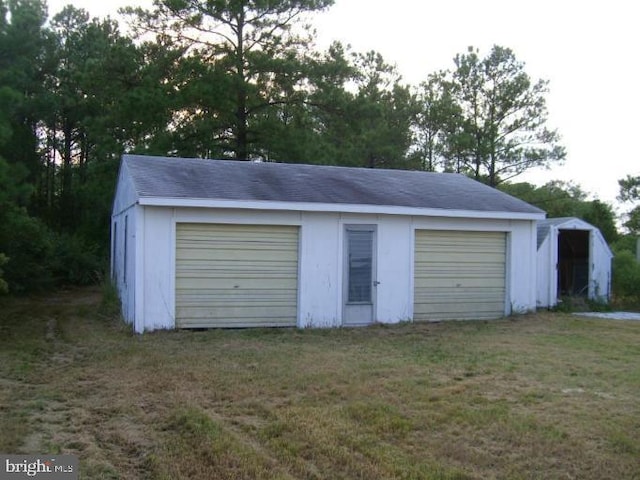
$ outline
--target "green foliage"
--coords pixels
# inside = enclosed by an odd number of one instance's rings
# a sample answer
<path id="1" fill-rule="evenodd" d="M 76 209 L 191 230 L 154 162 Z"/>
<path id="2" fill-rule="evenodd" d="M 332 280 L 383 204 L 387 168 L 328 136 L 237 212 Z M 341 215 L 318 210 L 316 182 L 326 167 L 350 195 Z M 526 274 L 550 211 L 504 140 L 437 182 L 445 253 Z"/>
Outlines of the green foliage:
<path id="1" fill-rule="evenodd" d="M 611 205 L 604 203 L 597 199 L 584 203 L 578 212 L 578 216 L 587 222 L 599 228 L 606 241 L 610 243 L 616 239 L 618 235 L 615 219 L 615 214 Z"/>
<path id="2" fill-rule="evenodd" d="M 637 242 L 637 237 L 633 235 L 620 235 L 611 245 L 611 249 L 615 252 L 619 252 L 625 250 L 630 252 L 636 256 Z"/>
<path id="3" fill-rule="evenodd" d="M 178 126 L 174 139 L 180 146 L 186 138 L 198 138 L 195 143 L 187 142 L 189 146 L 199 145 L 199 151 L 190 155 L 208 157 L 213 153 L 220 157 L 231 157 L 244 160 L 263 156 L 260 146 L 265 131 L 262 125 L 267 118 L 277 123 L 281 119 L 276 113 L 281 106 L 299 104 L 304 98 L 304 57 L 311 41 L 310 34 L 299 20 L 304 14 L 321 10 L 331 5 L 333 0 L 220 1 L 211 3 L 200 0 L 159 0 L 151 11 L 130 8 L 125 11 L 133 17 L 135 28 L 143 32 L 154 32 L 172 48 L 184 52 L 183 61 L 197 65 L 192 80 L 180 86 L 192 103 L 177 106 L 172 119 Z M 293 26 L 301 27 L 302 33 L 295 33 Z"/>
<path id="4" fill-rule="evenodd" d="M 460 172 L 463 168 L 456 162 L 459 158 L 458 152 L 451 148 L 455 145 L 462 145 L 462 138 L 454 142 L 454 137 L 461 134 L 456 119 L 460 118 L 462 113 L 459 105 L 455 102 L 452 85 L 446 80 L 447 72 L 440 72 L 429 75 L 428 80 L 420 84 L 417 96 L 417 111 L 414 127 L 413 150 L 412 155 L 419 160 L 423 171 L 432 171 L 441 170 Z"/>
<path id="5" fill-rule="evenodd" d="M 545 211 L 550 218 L 576 216 L 582 204 L 586 202 L 587 194 L 577 185 L 570 183 L 558 181 L 553 181 L 539 187 L 529 183 L 503 183 L 499 188 L 503 191 L 534 205 Z"/>
<path id="6" fill-rule="evenodd" d="M 546 212 L 549 218 L 566 217 L 577 217 L 599 228 L 606 241 L 610 243 L 616 240 L 618 234 L 615 221 L 616 217 L 612 206 L 597 199 L 589 201 L 587 194 L 578 186 L 569 182 L 552 181 L 542 186 L 537 187 L 529 183 L 504 183 L 499 186 L 501 190 L 540 208 Z"/>
<path id="7" fill-rule="evenodd" d="M 633 201 L 640 200 L 640 176 L 635 176 L 627 175 L 625 178 L 618 181 L 620 189 L 619 199 L 622 201 Z"/>
<path id="8" fill-rule="evenodd" d="M 102 281 L 102 297 L 99 310 L 101 314 L 109 318 L 116 318 L 120 316 L 121 312 L 121 305 L 117 289 L 113 282 L 108 278 L 104 278 Z"/>
<path id="9" fill-rule="evenodd" d="M 8 259 L 3 253 L 0 253 L 0 294 L 6 294 L 8 291 L 8 286 L 7 282 L 3 279 L 4 273 L 1 267 L 7 263 Z"/>
<path id="10" fill-rule="evenodd" d="M 95 283 L 101 276 L 104 269 L 104 263 L 95 245 L 90 245 L 82 238 L 65 233 L 59 234 L 54 233 L 39 219 L 29 216 L 24 209 L 15 208 L 3 214 L 0 229 L 0 248 L 7 258 L 4 267 L 4 278 L 10 292 L 17 293 L 49 289 L 57 285 L 83 285 Z"/>
<path id="11" fill-rule="evenodd" d="M 605 301 L 594 299 L 588 299 L 587 302 L 590 311 L 595 312 L 609 312 L 613 310 L 611 303 Z"/>
<path id="12" fill-rule="evenodd" d="M 48 269 L 57 285 L 84 285 L 95 284 L 102 278 L 104 270 L 104 265 L 99 255 L 97 246 L 88 244 L 83 238 L 76 236 L 62 233 L 53 237 L 51 257 L 47 263 Z"/>
<path id="13" fill-rule="evenodd" d="M 578 296 L 564 295 L 559 300 L 555 307 L 554 306 L 553 311 L 559 312 L 568 313 L 591 310 L 591 305 L 599 305 L 599 303 L 589 301 L 582 296 Z"/>
<path id="14" fill-rule="evenodd" d="M 635 256 L 628 250 L 616 251 L 613 261 L 613 291 L 617 298 L 632 298 L 640 302 L 640 265 L 636 260 Z"/>
<path id="15" fill-rule="evenodd" d="M 433 156 L 438 155 L 442 164 L 455 171 L 468 174 L 493 186 L 497 185 L 534 167 L 547 166 L 563 160 L 566 154 L 565 150 L 559 143 L 560 138 L 557 132 L 546 127 L 547 113 L 545 96 L 548 92 L 548 82 L 541 80 L 533 82 L 524 69 L 524 64 L 516 59 L 514 52 L 501 46 L 494 46 L 486 57 L 481 58 L 477 49 L 470 47 L 466 53 L 457 55 L 454 60 L 455 70 L 432 76 L 422 88 L 422 114 L 417 130 L 427 137 L 424 165 L 433 166 L 436 162 Z"/>
<path id="16" fill-rule="evenodd" d="M 43 290 L 49 288 L 53 285 L 53 278 L 48 266 L 53 250 L 52 235 L 46 226 L 39 220 L 28 215 L 24 209 L 14 208 L 0 215 L 0 250 L 9 258 L 4 267 L 4 277 L 11 292 L 17 293 L 35 290 Z"/>
<path id="17" fill-rule="evenodd" d="M 640 204 L 628 212 L 626 221 L 624 223 L 624 227 L 632 234 L 636 235 L 640 235 Z"/>
<path id="18" fill-rule="evenodd" d="M 620 189 L 618 199 L 624 202 L 634 205 L 631 210 L 627 213 L 626 219 L 623 225 L 630 233 L 637 235 L 640 234 L 640 176 L 635 176 L 627 175 L 625 178 L 618 181 Z"/>
<path id="19" fill-rule="evenodd" d="M 28 172 L 24 165 L 19 163 L 10 164 L 0 156 L 0 210 L 6 210 L 14 206 L 26 206 L 33 191 L 33 186 L 27 182 Z"/>
<path id="20" fill-rule="evenodd" d="M 318 61 L 313 79 L 315 83 L 315 90 L 311 93 L 309 102 L 315 107 L 310 113 L 314 118 L 315 130 L 321 134 L 317 141 L 320 148 L 321 163 L 373 168 L 410 168 L 418 165 L 408 160 L 407 153 L 411 143 L 410 126 L 415 113 L 415 102 L 408 88 L 401 84 L 399 75 L 393 66 L 386 63 L 380 54 L 373 52 L 361 54 L 351 52 L 341 44 L 335 43 L 331 47 L 327 55 Z"/>

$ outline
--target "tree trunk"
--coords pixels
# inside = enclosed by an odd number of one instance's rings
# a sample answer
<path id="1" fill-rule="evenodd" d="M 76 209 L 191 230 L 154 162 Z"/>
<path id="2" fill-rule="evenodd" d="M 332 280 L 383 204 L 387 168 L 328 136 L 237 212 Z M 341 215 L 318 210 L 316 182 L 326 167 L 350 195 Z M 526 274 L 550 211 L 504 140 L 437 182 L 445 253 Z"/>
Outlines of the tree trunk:
<path id="1" fill-rule="evenodd" d="M 244 9 L 238 14 L 236 36 L 237 40 L 236 59 L 237 104 L 236 108 L 235 149 L 235 158 L 241 160 L 248 160 L 249 155 L 248 146 L 247 104 L 247 95 L 244 63 L 245 57 L 243 35 L 245 18 L 244 17 Z"/>
<path id="2" fill-rule="evenodd" d="M 490 156 L 489 175 L 489 186 L 494 187 L 496 187 L 497 183 L 496 172 L 496 165 L 495 154 L 492 152 Z"/>
<path id="3" fill-rule="evenodd" d="M 71 226 L 73 220 L 72 187 L 72 128 L 70 122 L 66 118 L 63 122 L 63 157 L 62 180 L 60 211 L 61 226 L 64 228 Z"/>

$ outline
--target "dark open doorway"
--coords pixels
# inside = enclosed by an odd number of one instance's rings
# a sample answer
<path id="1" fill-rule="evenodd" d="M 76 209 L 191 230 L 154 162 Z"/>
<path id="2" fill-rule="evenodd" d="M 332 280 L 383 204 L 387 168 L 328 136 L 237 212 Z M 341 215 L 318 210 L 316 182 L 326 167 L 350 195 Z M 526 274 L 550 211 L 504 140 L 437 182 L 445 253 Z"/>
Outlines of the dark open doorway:
<path id="1" fill-rule="evenodd" d="M 562 296 L 587 296 L 589 283 L 589 244 L 590 232 L 586 230 L 559 230 L 558 241 L 558 294 Z"/>

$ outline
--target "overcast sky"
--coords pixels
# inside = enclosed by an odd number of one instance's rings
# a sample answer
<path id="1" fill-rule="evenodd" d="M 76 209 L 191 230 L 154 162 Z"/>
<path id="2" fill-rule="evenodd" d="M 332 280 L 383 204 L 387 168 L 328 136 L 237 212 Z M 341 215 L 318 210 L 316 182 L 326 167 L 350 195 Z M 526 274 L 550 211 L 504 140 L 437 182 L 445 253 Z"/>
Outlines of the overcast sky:
<path id="1" fill-rule="evenodd" d="M 471 45 L 478 47 L 483 55 L 495 44 L 511 48 L 534 80 L 540 78 L 550 80 L 550 92 L 548 96 L 549 126 L 558 129 L 569 152 L 564 166 L 534 172 L 518 178 L 539 184 L 552 179 L 572 180 L 602 200 L 614 203 L 618 191 L 617 180 L 628 174 L 640 175 L 640 148 L 635 148 L 640 108 L 640 86 L 637 63 L 640 49 L 640 30 L 637 26 L 638 8 L 635 2 L 622 0 L 596 1 L 543 0 L 524 2 L 520 0 L 449 0 L 438 2 L 419 0 L 335 0 L 335 6 L 314 18 L 319 47 L 324 48 L 336 39 L 350 45 L 355 51 L 377 50 L 390 62 L 395 64 L 407 83 L 416 85 L 431 72 L 453 66 L 452 58 Z M 119 6 L 136 4 L 149 5 L 149 0 L 116 0 L 49 0 L 50 14 L 57 13 L 67 2 L 86 9 L 94 16 L 114 15 Z"/>

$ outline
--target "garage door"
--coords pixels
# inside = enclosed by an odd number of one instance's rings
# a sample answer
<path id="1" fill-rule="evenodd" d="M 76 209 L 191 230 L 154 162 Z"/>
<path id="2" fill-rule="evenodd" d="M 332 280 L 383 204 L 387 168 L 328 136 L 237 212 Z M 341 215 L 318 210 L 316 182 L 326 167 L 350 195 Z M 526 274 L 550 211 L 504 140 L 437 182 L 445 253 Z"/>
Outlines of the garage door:
<path id="1" fill-rule="evenodd" d="M 298 226 L 272 226 L 201 224 L 178 223 L 176 229 L 177 246 L 176 257 L 176 327 L 183 328 L 284 326 L 295 326 L 297 317 Z"/>
<path id="2" fill-rule="evenodd" d="M 414 320 L 479 319 L 497 318 L 503 316 L 505 311 L 505 280 L 506 234 L 497 232 L 467 232 L 416 230 L 414 265 Z"/>

